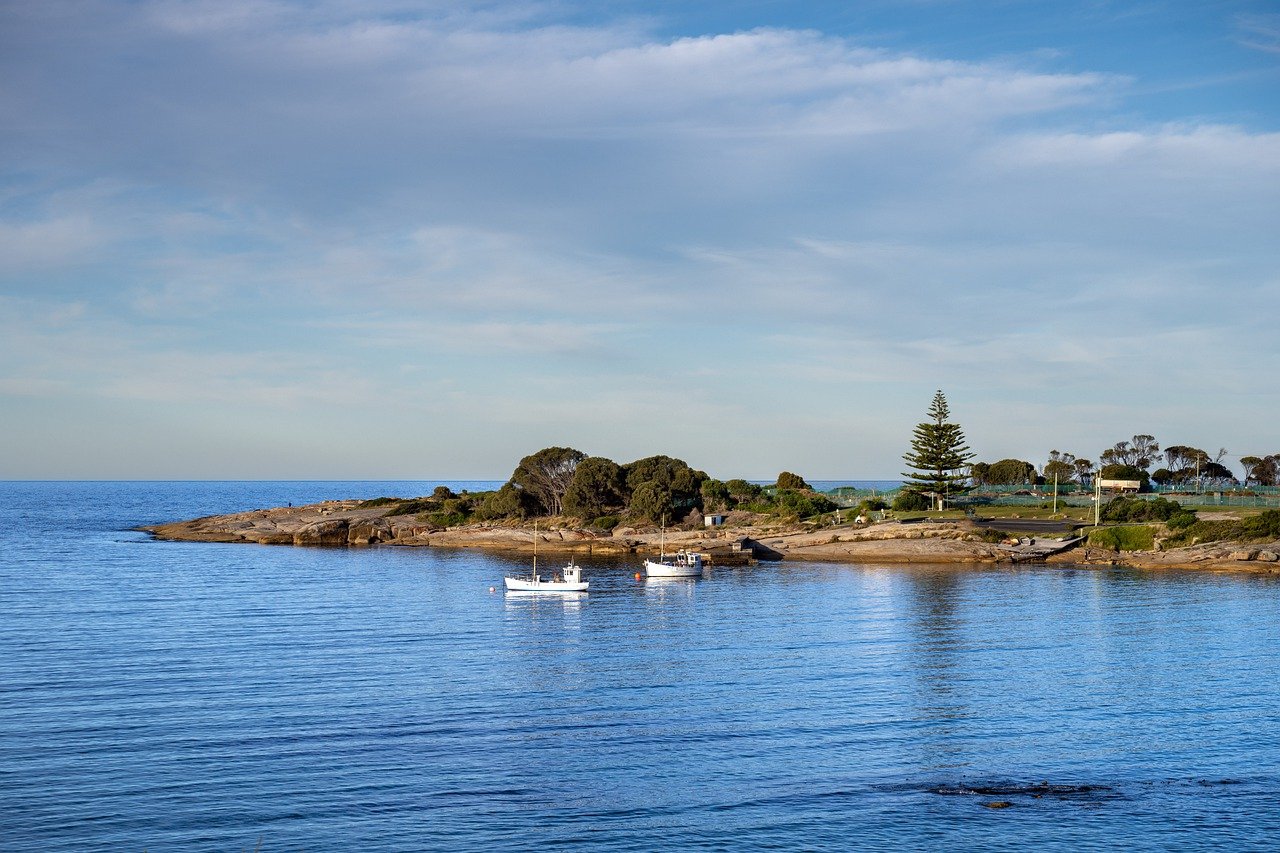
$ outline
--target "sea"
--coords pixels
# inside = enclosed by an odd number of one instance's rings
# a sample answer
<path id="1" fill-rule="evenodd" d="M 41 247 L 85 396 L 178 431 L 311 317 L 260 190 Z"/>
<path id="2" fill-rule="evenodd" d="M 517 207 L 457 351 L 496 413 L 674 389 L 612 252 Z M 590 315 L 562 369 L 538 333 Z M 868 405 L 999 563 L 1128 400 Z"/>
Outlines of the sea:
<path id="1" fill-rule="evenodd" d="M 565 597 L 503 594 L 502 575 L 527 568 L 524 558 L 420 547 L 317 548 L 152 541 L 138 525 L 323 499 L 429 495 L 434 482 L 4 482 L 0 536 L 0 849 L 18 851 L 421 851 L 1275 850 L 1280 840 L 1280 581 L 1251 575 L 1051 566 L 829 564 L 791 561 L 711 570 L 700 580 L 638 581 L 635 557 L 583 560 L 591 592 Z M 494 483 L 450 483 L 477 491 Z"/>

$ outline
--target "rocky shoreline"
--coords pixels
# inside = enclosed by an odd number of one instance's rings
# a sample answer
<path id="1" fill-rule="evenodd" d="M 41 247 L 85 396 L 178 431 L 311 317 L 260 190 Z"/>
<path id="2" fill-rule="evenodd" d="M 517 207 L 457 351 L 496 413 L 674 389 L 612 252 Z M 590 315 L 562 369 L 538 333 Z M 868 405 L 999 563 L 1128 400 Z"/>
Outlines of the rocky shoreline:
<path id="1" fill-rule="evenodd" d="M 724 528 L 664 531 L 666 550 L 686 549 L 706 553 L 712 564 L 741 564 L 752 559 L 863 563 L 1009 563 L 1009 552 L 981 538 L 978 528 L 969 522 L 884 522 L 871 525 L 812 528 L 803 525 L 765 526 L 744 518 Z M 515 524 L 474 524 L 445 528 L 432 527 L 412 515 L 388 515 L 384 507 L 365 507 L 360 500 L 337 500 L 304 506 L 263 509 L 141 527 L 159 540 L 313 546 L 359 546 L 382 545 L 470 548 L 523 553 L 534 549 L 535 529 Z M 1043 562 L 1053 565 L 1121 565 L 1147 569 L 1210 569 L 1280 575 L 1280 542 L 1260 544 L 1221 542 L 1163 551 L 1124 553 L 1082 546 L 1046 558 Z M 552 524 L 536 532 L 538 550 L 593 555 L 651 554 L 660 551 L 660 534 L 657 530 L 621 527 L 605 532 Z"/>

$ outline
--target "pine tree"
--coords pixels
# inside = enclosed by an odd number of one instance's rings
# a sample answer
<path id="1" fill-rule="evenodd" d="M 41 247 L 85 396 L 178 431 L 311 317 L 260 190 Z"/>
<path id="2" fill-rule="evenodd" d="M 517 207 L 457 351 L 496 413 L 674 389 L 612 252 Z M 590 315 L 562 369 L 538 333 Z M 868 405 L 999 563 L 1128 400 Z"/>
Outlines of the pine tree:
<path id="1" fill-rule="evenodd" d="M 950 415 L 945 396 L 938 390 L 928 411 L 929 422 L 918 424 L 914 430 L 910 451 L 902 458 L 914 471 L 901 475 L 909 479 L 905 487 L 932 497 L 936 508 L 941 510 L 948 496 L 966 491 L 964 482 L 967 478 L 962 472 L 974 454 L 970 452 L 960 426 L 947 421 Z"/>

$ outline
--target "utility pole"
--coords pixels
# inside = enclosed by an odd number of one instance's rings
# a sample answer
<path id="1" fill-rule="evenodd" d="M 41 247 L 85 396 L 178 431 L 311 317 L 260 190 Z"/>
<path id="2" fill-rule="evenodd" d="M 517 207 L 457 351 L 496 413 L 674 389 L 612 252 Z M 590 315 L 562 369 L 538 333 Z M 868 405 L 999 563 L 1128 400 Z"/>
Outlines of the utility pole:
<path id="1" fill-rule="evenodd" d="M 1095 493 L 1095 528 L 1100 526 L 1101 485 L 1101 477 L 1099 475 L 1094 477 Z"/>
<path id="2" fill-rule="evenodd" d="M 1058 499 L 1058 474 L 1055 470 L 1054 481 L 1054 487 L 1053 514 L 1057 515 Z"/>

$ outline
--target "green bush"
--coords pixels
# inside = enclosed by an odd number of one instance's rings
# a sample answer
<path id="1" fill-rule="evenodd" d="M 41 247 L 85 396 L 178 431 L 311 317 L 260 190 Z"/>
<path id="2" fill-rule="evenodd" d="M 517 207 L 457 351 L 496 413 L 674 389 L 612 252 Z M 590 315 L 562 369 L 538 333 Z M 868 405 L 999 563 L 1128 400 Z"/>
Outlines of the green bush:
<path id="1" fill-rule="evenodd" d="M 1171 530 L 1177 531 L 1184 530 L 1197 522 L 1197 517 L 1194 511 L 1184 511 L 1175 514 L 1168 519 L 1166 523 Z"/>
<path id="2" fill-rule="evenodd" d="M 1100 528 L 1090 531 L 1088 539 L 1088 545 L 1119 551 L 1127 551 L 1150 550 L 1154 548 L 1154 529 L 1148 525 Z"/>
<path id="3" fill-rule="evenodd" d="M 1243 538 L 1256 539 L 1275 539 L 1280 538 L 1280 510 L 1266 510 L 1258 515 L 1244 519 L 1239 522 Z"/>
<path id="4" fill-rule="evenodd" d="M 1217 520 L 1213 521 L 1199 520 L 1179 529 L 1177 535 L 1171 540 L 1173 544 L 1205 543 L 1228 540 L 1268 540 L 1280 538 L 1280 510 L 1266 510 L 1258 515 L 1239 520 Z M 1171 520 L 1170 527 L 1175 527 Z"/>
<path id="5" fill-rule="evenodd" d="M 395 504 L 400 504 L 407 499 L 395 497 L 380 497 L 374 499 L 363 501 L 357 505 L 357 509 L 373 508 Z"/>
<path id="6" fill-rule="evenodd" d="M 1145 500 L 1134 497 L 1121 496 L 1113 499 L 1104 506 L 1101 517 L 1103 521 L 1124 522 L 1166 521 L 1175 516 L 1187 512 L 1178 502 L 1160 498 Z"/>
<path id="7" fill-rule="evenodd" d="M 1012 534 L 998 530 L 988 528 L 984 528 L 978 532 L 979 541 L 995 544 L 1010 538 L 1017 538 Z"/>
<path id="8" fill-rule="evenodd" d="M 926 511 L 932 508 L 931 500 L 924 495 L 914 491 L 903 490 L 893 500 L 892 507 L 893 511 Z"/>
<path id="9" fill-rule="evenodd" d="M 588 527 L 598 530 L 608 531 L 618 526 L 621 520 L 620 516 L 614 515 L 604 515 L 590 520 Z"/>
<path id="10" fill-rule="evenodd" d="M 441 502 L 428 498 L 418 498 L 410 500 L 404 500 L 389 508 L 383 517 L 389 517 L 403 515 L 416 515 L 438 510 Z"/>
<path id="11" fill-rule="evenodd" d="M 775 496 L 775 500 L 778 507 L 795 514 L 798 518 L 807 518 L 833 511 L 837 508 L 833 502 L 824 496 L 816 493 L 779 488 Z"/>

